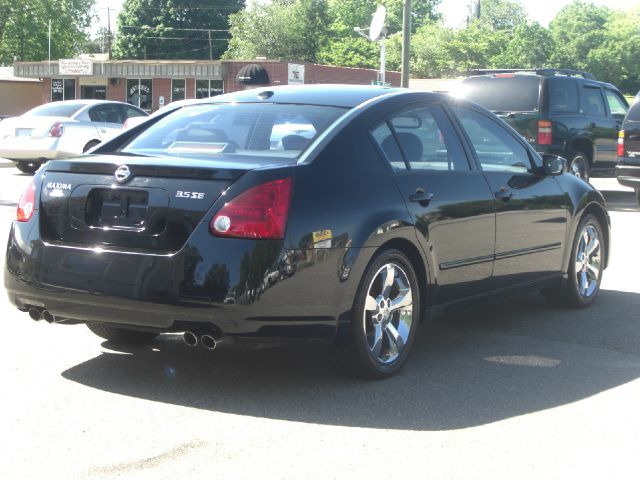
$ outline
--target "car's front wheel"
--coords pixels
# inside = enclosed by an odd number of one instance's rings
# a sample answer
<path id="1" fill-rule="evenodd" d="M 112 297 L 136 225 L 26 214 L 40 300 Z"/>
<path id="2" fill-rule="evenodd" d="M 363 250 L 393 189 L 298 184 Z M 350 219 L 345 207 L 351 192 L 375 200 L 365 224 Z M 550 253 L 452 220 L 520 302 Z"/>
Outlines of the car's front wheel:
<path id="1" fill-rule="evenodd" d="M 592 304 L 596 298 L 600 288 L 605 260 L 605 240 L 600 222 L 594 215 L 588 214 L 581 221 L 574 238 L 569 265 L 567 282 L 562 289 L 550 291 L 546 294 L 552 302 L 564 306 L 578 308 L 583 308 Z"/>
<path id="2" fill-rule="evenodd" d="M 20 161 L 15 165 L 21 172 L 30 174 L 34 173 L 39 169 L 43 162 L 34 160 L 35 161 Z"/>
<path id="3" fill-rule="evenodd" d="M 94 322 L 85 324 L 95 334 L 100 337 L 115 343 L 128 344 L 134 344 L 143 345 L 148 343 L 155 339 L 158 335 L 157 333 L 133 330 L 109 325 L 101 323 L 92 323 Z"/>
<path id="4" fill-rule="evenodd" d="M 398 250 L 390 249 L 379 254 L 367 269 L 359 287 L 351 317 L 351 332 L 352 342 L 338 351 L 338 358 L 343 366 L 359 376 L 367 378 L 383 378 L 394 374 L 402 367 L 408 356 L 414 341 L 420 317 L 420 297 L 417 277 L 414 268 L 408 258 Z"/>

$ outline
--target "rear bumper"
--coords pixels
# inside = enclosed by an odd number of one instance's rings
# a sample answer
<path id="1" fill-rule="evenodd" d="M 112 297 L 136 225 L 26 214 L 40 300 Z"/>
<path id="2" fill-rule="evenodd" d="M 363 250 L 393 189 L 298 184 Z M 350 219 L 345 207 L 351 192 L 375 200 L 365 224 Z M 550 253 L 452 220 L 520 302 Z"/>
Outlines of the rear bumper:
<path id="1" fill-rule="evenodd" d="M 23 138 L 15 138 L 2 141 L 0 147 L 0 157 L 9 159 L 13 161 L 42 159 L 47 160 L 70 157 L 79 154 L 76 152 L 66 152 L 59 149 L 59 138 L 50 138 L 48 137 L 35 139 L 28 137 Z"/>
<path id="2" fill-rule="evenodd" d="M 616 176 L 620 184 L 624 186 L 630 187 L 636 189 L 640 189 L 640 164 L 635 165 L 625 164 L 618 164 L 615 168 Z"/>
<path id="3" fill-rule="evenodd" d="M 7 250 L 4 280 L 9 299 L 18 309 L 25 310 L 33 306 L 44 308 L 57 317 L 78 321 L 97 322 L 169 332 L 216 326 L 226 335 L 268 338 L 321 338 L 327 340 L 335 338 L 345 310 L 350 308 L 352 299 L 344 298 L 345 282 L 340 280 L 336 267 L 344 253 L 343 249 L 328 250 L 321 254 L 314 250 L 285 250 L 281 241 L 233 240 L 212 237 L 206 229 L 196 229 L 186 247 L 173 254 L 152 254 L 73 247 L 42 242 L 39 237 L 36 213 L 29 223 L 13 222 Z"/>

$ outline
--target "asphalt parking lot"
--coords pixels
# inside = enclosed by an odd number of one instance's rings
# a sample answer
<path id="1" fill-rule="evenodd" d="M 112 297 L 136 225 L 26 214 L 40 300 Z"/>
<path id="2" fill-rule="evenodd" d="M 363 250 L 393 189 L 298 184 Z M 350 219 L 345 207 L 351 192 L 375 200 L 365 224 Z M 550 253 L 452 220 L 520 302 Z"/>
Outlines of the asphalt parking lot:
<path id="1" fill-rule="evenodd" d="M 0 477 L 5 479 L 216 478 L 501 478 L 637 478 L 640 454 L 640 297 L 638 237 L 640 233 L 640 211 L 635 207 L 633 191 L 620 187 L 614 179 L 596 179 L 593 183 L 606 195 L 613 224 L 613 253 L 597 304 L 585 311 L 564 310 L 551 307 L 538 295 L 524 296 L 495 307 L 449 316 L 422 330 L 410 360 L 398 376 L 382 382 L 355 381 L 338 374 L 327 364 L 323 350 L 292 347 L 253 352 L 207 351 L 186 348 L 178 336 L 164 336 L 146 348 L 120 348 L 98 339 L 83 326 L 58 326 L 34 322 L 0 298 L 4 334 L 0 354 L 0 452 Z M 5 239 L 18 197 L 30 178 L 13 168 L 0 168 L 0 238 Z"/>

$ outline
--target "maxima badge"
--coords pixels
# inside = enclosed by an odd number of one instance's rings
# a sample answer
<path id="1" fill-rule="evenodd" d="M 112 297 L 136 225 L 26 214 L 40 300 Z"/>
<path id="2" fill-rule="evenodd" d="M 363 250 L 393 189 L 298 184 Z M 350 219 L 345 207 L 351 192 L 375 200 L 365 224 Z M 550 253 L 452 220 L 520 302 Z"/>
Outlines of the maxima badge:
<path id="1" fill-rule="evenodd" d="M 132 175 L 131 171 L 127 165 L 121 165 L 116 170 L 114 175 L 117 182 L 117 183 L 121 184 L 125 183 L 129 180 Z"/>

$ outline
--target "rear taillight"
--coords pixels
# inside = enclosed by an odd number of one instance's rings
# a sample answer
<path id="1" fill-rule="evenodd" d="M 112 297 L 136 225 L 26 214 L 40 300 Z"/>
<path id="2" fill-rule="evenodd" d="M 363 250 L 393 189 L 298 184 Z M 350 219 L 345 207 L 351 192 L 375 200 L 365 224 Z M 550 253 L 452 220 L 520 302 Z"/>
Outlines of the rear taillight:
<path id="1" fill-rule="evenodd" d="M 35 209 L 35 181 L 33 178 L 23 193 L 18 204 L 16 220 L 20 222 L 28 222 L 31 218 Z"/>
<path id="2" fill-rule="evenodd" d="M 52 126 L 49 131 L 49 136 L 54 137 L 61 137 L 64 132 L 64 123 L 62 122 L 55 122 Z"/>
<path id="3" fill-rule="evenodd" d="M 617 156 L 620 157 L 624 157 L 624 150 L 625 150 L 624 146 L 624 142 L 625 134 L 624 130 L 620 130 L 618 134 L 617 151 Z"/>
<path id="4" fill-rule="evenodd" d="M 213 235 L 224 237 L 268 239 L 283 239 L 286 226 L 292 189 L 292 178 L 286 178 L 273 181 L 256 186 L 239 195 L 224 205 L 210 222 L 210 230 Z"/>
<path id="5" fill-rule="evenodd" d="M 552 145 L 552 122 L 544 120 L 538 120 L 538 130 L 537 145 Z"/>

